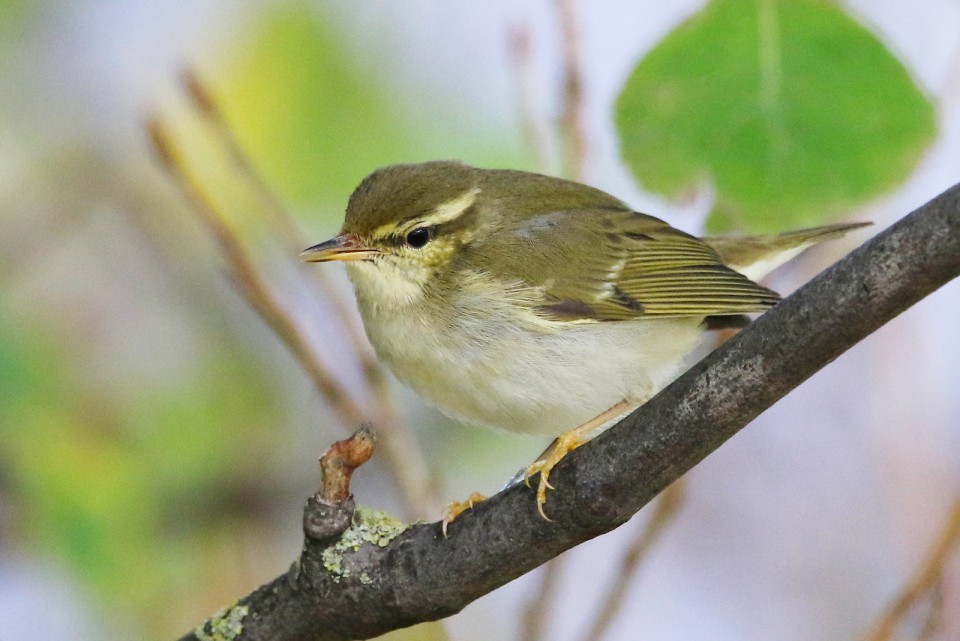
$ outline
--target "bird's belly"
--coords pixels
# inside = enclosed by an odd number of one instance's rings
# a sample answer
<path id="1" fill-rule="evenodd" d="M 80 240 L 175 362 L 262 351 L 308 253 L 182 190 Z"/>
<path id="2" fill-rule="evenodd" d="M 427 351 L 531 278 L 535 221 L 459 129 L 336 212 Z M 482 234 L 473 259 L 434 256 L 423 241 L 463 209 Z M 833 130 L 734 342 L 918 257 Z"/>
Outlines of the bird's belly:
<path id="1" fill-rule="evenodd" d="M 373 334 L 394 337 L 387 344 L 374 340 L 375 349 L 399 379 L 445 413 L 462 421 L 515 432 L 555 436 L 592 418 L 623 399 L 643 403 L 676 374 L 683 359 L 702 332 L 698 319 L 646 319 L 579 326 L 546 334 L 509 323 L 482 323 L 465 332 L 462 327 L 454 332 L 410 326 L 403 323 Z"/>

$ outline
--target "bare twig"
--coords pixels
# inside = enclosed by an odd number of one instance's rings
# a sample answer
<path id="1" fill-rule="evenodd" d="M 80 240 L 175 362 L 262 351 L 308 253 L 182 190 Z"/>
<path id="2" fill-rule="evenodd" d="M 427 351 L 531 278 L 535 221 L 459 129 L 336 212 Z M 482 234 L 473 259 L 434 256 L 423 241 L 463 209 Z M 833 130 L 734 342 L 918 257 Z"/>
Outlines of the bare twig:
<path id="1" fill-rule="evenodd" d="M 325 278 L 322 270 L 310 270 L 318 286 L 344 328 L 376 405 L 377 423 L 381 427 L 383 451 L 397 477 L 409 507 L 419 516 L 435 513 L 439 505 L 435 483 L 421 448 L 397 416 L 384 370 L 376 359 L 354 314 Z M 297 256 L 306 245 L 289 213 L 253 165 L 209 90 L 193 70 L 187 68 L 181 71 L 181 83 L 195 108 L 204 118 L 245 182 L 252 187 L 254 196 L 287 247 L 290 256 Z"/>
<path id="2" fill-rule="evenodd" d="M 558 124 L 564 148 L 564 159 L 565 175 L 581 181 L 586 180 L 586 155 L 587 149 L 584 116 L 584 97 L 581 61 L 580 35 L 577 17 L 576 0 L 555 0 L 560 23 L 563 66 L 563 93 L 562 108 Z"/>
<path id="3" fill-rule="evenodd" d="M 920 631 L 917 636 L 917 641 L 931 641 L 941 631 L 943 626 L 944 606 L 944 586 L 941 576 L 941 580 L 931 587 L 930 606 Z"/>
<path id="4" fill-rule="evenodd" d="M 929 593 L 941 581 L 945 564 L 960 542 L 960 499 L 953 504 L 948 520 L 924 561 L 907 584 L 876 621 L 864 637 L 864 641 L 885 641 L 891 639 L 905 616 L 913 605 Z"/>
<path id="5" fill-rule="evenodd" d="M 353 472 L 372 456 L 376 440 L 376 435 L 371 424 L 365 422 L 353 435 L 346 439 L 334 443 L 319 459 L 322 475 L 322 484 L 320 490 L 310 498 L 304 511 L 303 526 L 305 535 L 314 541 L 325 542 L 338 538 L 350 525 L 355 513 L 355 505 L 350 489 L 350 482 Z"/>
<path id="6" fill-rule="evenodd" d="M 293 220 L 280 200 L 263 179 L 250 160 L 211 93 L 195 71 L 190 68 L 182 68 L 180 74 L 180 81 L 186 95 L 198 113 L 203 117 L 218 141 L 226 151 L 229 158 L 247 186 L 251 187 L 257 202 L 278 231 L 285 244 L 291 249 L 303 248 L 300 235 Z"/>
<path id="7" fill-rule="evenodd" d="M 356 404 L 347 391 L 329 371 L 314 350 L 307 334 L 280 302 L 279 297 L 261 277 L 235 231 L 228 225 L 211 200 L 187 170 L 181 158 L 174 148 L 166 127 L 157 119 L 147 122 L 147 131 L 163 167 L 191 205 L 200 220 L 214 238 L 224 254 L 240 293 L 278 336 L 307 374 L 316 389 L 336 413 L 343 426 L 354 426 L 369 418 L 371 414 Z M 398 427 L 399 423 L 391 413 L 386 413 L 381 409 L 380 416 L 373 417 L 382 421 L 381 434 L 385 463 L 398 485 L 407 512 L 414 515 L 427 515 L 438 508 L 423 456 L 409 432 Z"/>
<path id="8" fill-rule="evenodd" d="M 147 132 L 164 169 L 188 201 L 201 222 L 219 246 L 231 270 L 232 275 L 241 294 L 281 339 L 310 378 L 317 390 L 336 412 L 345 425 L 357 425 L 365 418 L 365 412 L 353 402 L 346 390 L 331 374 L 314 352 L 304 331 L 281 304 L 277 295 L 259 275 L 249 255 L 235 232 L 225 220 L 211 200 L 188 172 L 174 146 L 166 128 L 158 119 L 152 119 L 146 125 Z"/>
<path id="9" fill-rule="evenodd" d="M 350 495 L 350 480 L 355 469 L 369 460 L 373 453 L 376 442 L 376 434 L 371 424 L 365 422 L 353 435 L 346 439 L 334 443 L 319 459 L 322 476 L 322 484 L 319 495 L 322 500 L 331 503 L 345 501 Z"/>
<path id="10" fill-rule="evenodd" d="M 551 131 L 546 120 L 537 115 L 536 102 L 532 89 L 535 83 L 532 65 L 532 49 L 531 34 L 529 26 L 510 26 L 507 31 L 507 51 L 513 77 L 521 132 L 528 146 L 533 153 L 537 168 L 541 172 L 549 173 L 553 166 L 552 157 L 553 143 Z"/>
<path id="11" fill-rule="evenodd" d="M 685 492 L 683 479 L 679 479 L 660 494 L 655 511 L 629 547 L 620 564 L 616 578 L 609 588 L 587 634 L 582 637 L 585 641 L 596 641 L 602 638 L 625 601 L 629 587 L 638 567 L 647 556 L 667 527 L 673 521 L 684 498 Z"/>
<path id="12" fill-rule="evenodd" d="M 211 93 L 195 71 L 185 67 L 181 72 L 181 84 L 198 113 L 202 115 L 245 183 L 250 186 L 261 209 L 274 227 L 286 246 L 289 256 L 296 257 L 307 244 L 286 208 L 253 165 Z M 394 422 L 395 417 L 385 375 L 370 348 L 356 318 L 344 301 L 330 285 L 323 270 L 311 270 L 312 276 L 343 326 L 346 330 L 367 382 L 388 422 Z"/>
<path id="13" fill-rule="evenodd" d="M 538 641 L 546 637 L 546 624 L 549 617 L 550 607 L 554 602 L 565 562 L 565 557 L 555 557 L 545 564 L 541 573 L 539 586 L 524 608 L 520 626 L 520 641 Z"/>

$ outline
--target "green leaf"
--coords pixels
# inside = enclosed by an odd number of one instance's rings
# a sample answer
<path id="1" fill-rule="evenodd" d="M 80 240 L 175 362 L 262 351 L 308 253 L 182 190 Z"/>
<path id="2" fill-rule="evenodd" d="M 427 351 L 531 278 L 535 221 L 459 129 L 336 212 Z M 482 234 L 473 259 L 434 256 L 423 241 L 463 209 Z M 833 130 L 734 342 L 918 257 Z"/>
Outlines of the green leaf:
<path id="1" fill-rule="evenodd" d="M 877 38 L 834 3 L 821 0 L 715 0 L 658 44 L 634 69 L 616 104 L 616 120 L 624 159 L 643 188 L 673 197 L 709 178 L 716 188 L 717 204 L 707 224 L 711 232 L 735 228 L 764 232 L 822 223 L 904 181 L 935 134 L 934 110 L 902 65 Z"/>

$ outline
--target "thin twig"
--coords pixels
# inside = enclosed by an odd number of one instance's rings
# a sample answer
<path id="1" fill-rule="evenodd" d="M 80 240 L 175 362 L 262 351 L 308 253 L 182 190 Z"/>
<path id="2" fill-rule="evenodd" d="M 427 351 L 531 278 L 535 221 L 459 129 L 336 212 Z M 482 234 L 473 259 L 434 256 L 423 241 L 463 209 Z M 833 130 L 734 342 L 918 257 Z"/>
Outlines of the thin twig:
<path id="1" fill-rule="evenodd" d="M 564 148 L 564 159 L 565 175 L 580 181 L 586 180 L 586 156 L 587 148 L 584 118 L 584 96 L 581 63 L 580 33 L 577 18 L 576 0 L 556 0 L 557 11 L 560 24 L 563 67 L 563 94 L 562 107 L 558 124 Z"/>
<path id="2" fill-rule="evenodd" d="M 534 85 L 535 77 L 532 64 L 532 39 L 529 26 L 510 26 L 507 31 L 507 53 L 514 82 L 520 129 L 528 148 L 532 151 L 538 171 L 550 173 L 553 167 L 553 144 L 552 135 L 546 119 L 537 116 L 536 102 L 532 89 Z"/>
<path id="3" fill-rule="evenodd" d="M 369 460 L 373 454 L 377 439 L 377 435 L 371 423 L 363 423 L 359 429 L 348 438 L 335 442 L 318 458 L 322 476 L 322 483 L 318 496 L 327 503 L 337 503 L 345 501 L 351 496 L 350 483 L 354 471 Z"/>
<path id="4" fill-rule="evenodd" d="M 307 374 L 316 389 L 336 413 L 342 425 L 348 429 L 370 418 L 370 414 L 357 405 L 346 390 L 329 371 L 313 348 L 307 334 L 282 304 L 278 296 L 260 276 L 240 239 L 187 169 L 173 145 L 166 127 L 157 119 L 147 122 L 147 131 L 163 167 L 191 205 L 194 211 L 222 250 L 240 293 L 284 343 Z M 409 433 L 397 427 L 399 423 L 392 415 L 373 416 L 386 424 L 381 429 L 381 445 L 387 467 L 397 482 L 407 513 L 422 516 L 438 509 L 423 457 Z"/>
<path id="5" fill-rule="evenodd" d="M 145 125 L 150 139 L 164 169 L 188 201 L 201 222 L 219 246 L 230 268 L 234 280 L 241 294 L 281 339 L 310 378 L 317 390 L 336 412 L 345 425 L 358 425 L 365 417 L 365 412 L 353 402 L 346 390 L 331 374 L 314 352 L 306 334 L 280 302 L 279 297 L 259 275 L 247 251 L 234 231 L 219 212 L 212 201 L 187 170 L 180 156 L 174 147 L 166 127 L 156 118 Z"/>
<path id="6" fill-rule="evenodd" d="M 293 220 L 288 214 L 283 204 L 254 167 L 213 96 L 196 72 L 190 68 L 182 68 L 180 74 L 180 82 L 185 94 L 197 112 L 202 116 L 217 140 L 227 153 L 230 160 L 246 185 L 251 187 L 257 202 L 277 229 L 285 244 L 292 248 L 300 247 L 301 243 L 300 235 Z"/>
<path id="7" fill-rule="evenodd" d="M 254 166 L 225 117 L 211 93 L 195 71 L 185 67 L 180 74 L 181 84 L 194 107 L 208 125 L 219 143 L 225 150 L 244 183 L 250 186 L 261 210 L 267 214 L 266 218 L 274 227 L 286 247 L 289 256 L 297 256 L 307 245 L 287 209 Z M 360 364 L 368 385 L 386 417 L 395 418 L 385 374 L 373 354 L 354 314 L 330 284 L 323 270 L 310 270 L 318 286 L 346 331 Z"/>
<path id="8" fill-rule="evenodd" d="M 654 512 L 629 547 L 622 560 L 616 577 L 610 586 L 587 634 L 582 637 L 585 641 L 596 641 L 602 638 L 624 603 L 629 588 L 639 566 L 648 555 L 650 551 L 658 541 L 668 525 L 673 521 L 685 497 L 684 479 L 679 479 L 663 491 L 660 495 Z"/>
<path id="9" fill-rule="evenodd" d="M 897 597 L 893 600 L 864 637 L 864 641 L 886 641 L 892 638 L 896 630 L 913 605 L 926 595 L 941 581 L 945 565 L 950 555 L 960 543 L 960 499 L 954 503 L 949 517 L 945 525 L 924 561 Z"/>
<path id="10" fill-rule="evenodd" d="M 944 606 L 944 587 L 942 579 L 931 588 L 930 606 L 920 631 L 917 637 L 917 641 L 931 641 L 942 630 L 943 626 Z"/>
<path id="11" fill-rule="evenodd" d="M 376 423 L 380 426 L 382 450 L 391 463 L 414 515 L 421 516 L 435 513 L 439 506 L 436 484 L 421 448 L 397 415 L 384 370 L 377 360 L 354 314 L 325 278 L 323 270 L 311 270 L 316 284 L 338 318 L 347 335 L 377 409 Z M 287 210 L 253 165 L 212 94 L 193 70 L 186 68 L 181 73 L 181 82 L 185 92 L 198 112 L 203 116 L 243 180 L 252 188 L 255 197 L 287 247 L 290 256 L 295 256 L 308 244 L 302 237 Z"/>
<path id="12" fill-rule="evenodd" d="M 520 641 L 538 641 L 544 638 L 546 633 L 546 625 L 551 606 L 554 602 L 566 557 L 560 556 L 551 560 L 544 565 L 540 575 L 540 582 L 535 594 L 524 607 L 520 628 Z"/>

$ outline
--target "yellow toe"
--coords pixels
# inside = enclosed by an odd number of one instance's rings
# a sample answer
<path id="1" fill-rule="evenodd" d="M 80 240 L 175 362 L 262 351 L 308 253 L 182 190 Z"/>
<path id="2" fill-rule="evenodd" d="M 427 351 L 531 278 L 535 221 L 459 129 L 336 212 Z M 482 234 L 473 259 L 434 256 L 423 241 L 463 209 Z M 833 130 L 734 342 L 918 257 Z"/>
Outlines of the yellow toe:
<path id="1" fill-rule="evenodd" d="M 475 504 L 487 500 L 487 497 L 474 491 L 465 502 L 452 502 L 445 506 L 442 515 L 441 527 L 444 538 L 447 536 L 447 529 L 448 525 L 461 515 L 465 511 L 473 508 Z"/>
<path id="2" fill-rule="evenodd" d="M 549 482 L 549 476 L 554 467 L 569 453 L 581 445 L 585 440 L 577 430 L 571 430 L 557 438 L 538 460 L 531 464 L 525 471 L 525 483 L 530 486 L 529 479 L 539 473 L 540 477 L 537 487 L 536 498 L 538 511 L 545 520 L 552 521 L 545 513 L 543 507 L 546 502 L 548 489 L 555 489 Z"/>

